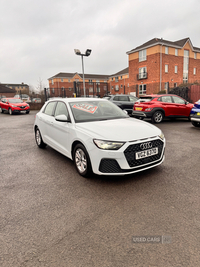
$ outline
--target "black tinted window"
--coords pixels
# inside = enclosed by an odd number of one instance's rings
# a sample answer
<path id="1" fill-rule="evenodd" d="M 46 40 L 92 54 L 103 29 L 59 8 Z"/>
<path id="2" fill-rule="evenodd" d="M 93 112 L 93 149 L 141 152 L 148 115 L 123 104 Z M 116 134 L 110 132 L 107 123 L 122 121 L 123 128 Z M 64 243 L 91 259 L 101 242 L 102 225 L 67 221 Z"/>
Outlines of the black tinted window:
<path id="1" fill-rule="evenodd" d="M 119 96 L 119 101 L 129 101 L 129 100 L 128 96 Z"/>
<path id="2" fill-rule="evenodd" d="M 115 101 L 119 101 L 119 96 L 116 96 L 112 99 Z"/>

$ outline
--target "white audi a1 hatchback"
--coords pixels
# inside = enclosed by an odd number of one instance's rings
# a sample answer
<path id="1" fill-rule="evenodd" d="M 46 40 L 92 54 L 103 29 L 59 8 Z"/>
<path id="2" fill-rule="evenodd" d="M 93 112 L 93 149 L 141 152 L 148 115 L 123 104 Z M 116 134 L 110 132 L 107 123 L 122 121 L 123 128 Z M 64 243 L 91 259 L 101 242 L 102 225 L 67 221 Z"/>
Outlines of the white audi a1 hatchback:
<path id="1" fill-rule="evenodd" d="M 47 145 L 73 160 L 78 173 L 83 176 L 88 177 L 92 172 L 99 175 L 124 175 L 134 173 L 154 167 L 164 162 L 165 140 L 164 135 L 160 129 L 150 123 L 129 117 L 127 114 L 114 104 L 107 100 L 94 98 L 56 98 L 46 102 L 42 108 L 36 115 L 34 126 L 35 138 L 37 144 L 39 148 L 43 148 Z"/>

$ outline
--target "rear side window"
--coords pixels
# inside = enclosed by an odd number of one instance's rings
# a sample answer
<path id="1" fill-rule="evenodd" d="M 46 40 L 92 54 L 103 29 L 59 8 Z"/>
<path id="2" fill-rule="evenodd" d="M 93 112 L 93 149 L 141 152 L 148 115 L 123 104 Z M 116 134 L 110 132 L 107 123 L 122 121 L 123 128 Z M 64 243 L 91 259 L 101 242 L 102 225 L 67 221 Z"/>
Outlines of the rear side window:
<path id="1" fill-rule="evenodd" d="M 173 99 L 174 103 L 181 104 L 185 104 L 185 101 L 182 99 L 176 96 L 173 96 Z"/>
<path id="2" fill-rule="evenodd" d="M 161 101 L 164 102 L 168 103 L 172 103 L 172 101 L 171 96 L 162 96 L 161 100 L 162 99 Z"/>
<path id="3" fill-rule="evenodd" d="M 48 103 L 44 111 L 45 114 L 48 115 L 52 116 L 54 111 L 55 105 L 56 102 L 51 102 L 49 103 Z"/>
<path id="4" fill-rule="evenodd" d="M 116 96 L 112 99 L 115 101 L 119 101 L 119 96 Z"/>
<path id="5" fill-rule="evenodd" d="M 119 96 L 119 101 L 129 101 L 129 100 L 128 96 Z"/>

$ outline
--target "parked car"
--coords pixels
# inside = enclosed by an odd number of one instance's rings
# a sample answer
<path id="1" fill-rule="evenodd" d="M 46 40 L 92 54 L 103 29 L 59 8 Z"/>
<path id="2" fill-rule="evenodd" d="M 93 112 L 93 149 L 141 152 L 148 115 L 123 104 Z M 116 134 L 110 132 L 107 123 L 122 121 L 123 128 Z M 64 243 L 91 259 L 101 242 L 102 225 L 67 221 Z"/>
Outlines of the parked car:
<path id="1" fill-rule="evenodd" d="M 14 96 L 14 98 L 18 98 L 23 100 L 25 102 L 29 102 L 27 103 L 31 102 L 31 100 L 30 96 L 29 96 L 26 94 L 18 94 Z"/>
<path id="2" fill-rule="evenodd" d="M 33 98 L 32 101 L 34 103 L 41 103 L 41 98 Z"/>
<path id="3" fill-rule="evenodd" d="M 190 118 L 190 112 L 193 106 L 193 105 L 182 98 L 176 95 L 166 94 L 162 94 L 164 95 L 150 95 L 142 96 L 134 105 L 132 116 L 141 119 L 147 118 L 151 118 L 152 122 L 155 123 L 159 123 L 165 118 Z"/>
<path id="4" fill-rule="evenodd" d="M 130 117 L 126 114 L 118 107 L 110 101 L 102 99 L 86 98 L 64 98 L 62 99 L 54 99 L 47 101 L 36 115 L 34 126 L 36 143 L 39 148 L 43 148 L 47 145 L 73 160 L 78 173 L 83 176 L 89 176 L 92 172 L 101 175 L 124 175 L 134 173 L 154 167 L 162 163 L 164 159 L 165 141 L 164 135 L 157 127 L 146 122 L 135 119 Z"/>
<path id="5" fill-rule="evenodd" d="M 4 113 L 5 111 L 9 113 L 11 115 L 15 113 L 24 113 L 28 114 L 30 112 L 30 108 L 29 104 L 24 102 L 20 99 L 16 98 L 2 98 L 0 102 L 0 104 L 1 112 Z"/>
<path id="6" fill-rule="evenodd" d="M 138 98 L 134 96 L 130 95 L 122 94 L 118 95 L 112 95 L 104 97 L 107 98 L 107 99 L 115 104 L 122 109 L 127 111 L 130 116 L 132 113 L 134 103 L 138 100 Z"/>
<path id="7" fill-rule="evenodd" d="M 190 118 L 192 123 L 195 127 L 200 127 L 200 99 L 196 102 L 195 103 L 192 109 L 190 114 Z"/>

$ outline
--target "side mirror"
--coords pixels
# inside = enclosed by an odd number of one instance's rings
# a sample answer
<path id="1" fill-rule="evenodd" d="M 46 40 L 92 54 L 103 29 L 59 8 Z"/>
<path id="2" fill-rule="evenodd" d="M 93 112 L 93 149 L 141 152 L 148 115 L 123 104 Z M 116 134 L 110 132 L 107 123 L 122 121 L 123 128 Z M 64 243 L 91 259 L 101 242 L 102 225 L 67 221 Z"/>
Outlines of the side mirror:
<path id="1" fill-rule="evenodd" d="M 122 111 L 127 115 L 128 115 L 128 112 L 125 110 Z"/>
<path id="2" fill-rule="evenodd" d="M 67 117 L 66 115 L 62 114 L 61 115 L 57 115 L 55 118 L 56 121 L 63 122 L 70 122 L 70 121 Z"/>
<path id="3" fill-rule="evenodd" d="M 185 104 L 186 105 L 190 103 L 186 101 Z"/>

